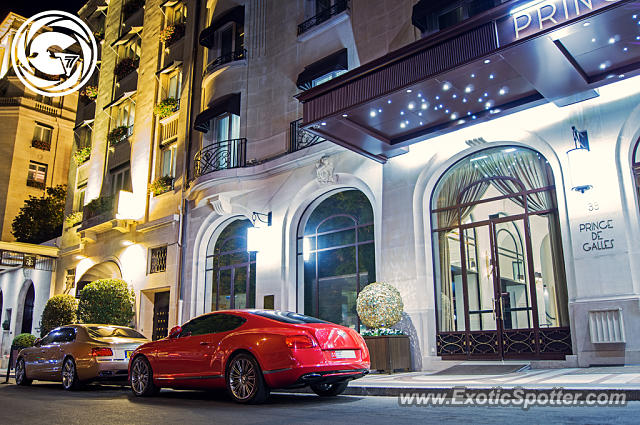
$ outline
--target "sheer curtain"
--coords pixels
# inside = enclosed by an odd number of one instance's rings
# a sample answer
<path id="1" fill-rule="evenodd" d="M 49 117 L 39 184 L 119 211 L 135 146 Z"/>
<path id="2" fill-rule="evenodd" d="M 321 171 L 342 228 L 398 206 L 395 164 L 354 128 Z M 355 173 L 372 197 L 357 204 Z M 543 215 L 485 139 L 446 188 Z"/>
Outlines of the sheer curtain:
<path id="1" fill-rule="evenodd" d="M 479 182 L 483 177 L 477 168 L 473 167 L 469 162 L 452 169 L 440 183 L 437 192 L 436 209 L 477 201 L 482 198 L 489 186 L 489 182 Z M 453 295 L 451 276 L 451 269 L 449 239 L 452 230 L 438 232 L 439 265 L 440 273 L 439 285 L 440 301 L 440 331 L 455 331 Z M 468 206 L 444 210 L 436 213 L 437 228 L 448 228 L 456 226 L 470 214 L 473 206 Z M 465 187 L 469 189 L 462 192 Z"/>

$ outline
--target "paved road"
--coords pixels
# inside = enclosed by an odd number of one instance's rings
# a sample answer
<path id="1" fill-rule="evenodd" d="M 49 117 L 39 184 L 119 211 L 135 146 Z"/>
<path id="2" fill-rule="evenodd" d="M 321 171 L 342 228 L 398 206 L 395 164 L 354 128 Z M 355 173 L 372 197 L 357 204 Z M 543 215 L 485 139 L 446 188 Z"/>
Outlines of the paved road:
<path id="1" fill-rule="evenodd" d="M 545 424 L 639 424 L 640 402 L 631 402 L 627 407 L 580 407 L 566 408 L 536 407 L 526 411 L 513 407 L 399 407 L 397 398 L 346 396 L 328 399 L 308 394 L 274 393 L 267 404 L 256 406 L 241 406 L 230 401 L 224 393 L 163 390 L 159 396 L 147 399 L 134 398 L 126 388 L 93 385 L 76 392 L 64 392 L 59 384 L 35 383 L 30 387 L 18 387 L 14 385 L 0 385 L 0 424 L 180 424 L 334 424 L 365 425 L 438 424 L 452 423 L 465 424 Z"/>

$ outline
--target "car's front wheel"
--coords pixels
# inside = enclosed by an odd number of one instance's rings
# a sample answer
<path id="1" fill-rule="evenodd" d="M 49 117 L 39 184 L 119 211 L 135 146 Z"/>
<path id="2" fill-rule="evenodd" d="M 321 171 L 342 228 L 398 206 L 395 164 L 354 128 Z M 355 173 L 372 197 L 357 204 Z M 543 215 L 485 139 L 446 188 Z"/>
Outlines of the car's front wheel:
<path id="1" fill-rule="evenodd" d="M 76 365 L 73 359 L 69 357 L 64 361 L 62 371 L 62 385 L 65 390 L 74 390 L 80 388 L 81 384 L 78 378 L 77 372 Z"/>
<path id="2" fill-rule="evenodd" d="M 150 364 L 145 357 L 139 356 L 134 361 L 131 368 L 131 387 L 134 394 L 139 397 L 151 396 L 156 394 L 159 392 L 160 388 L 155 385 L 153 381 L 153 372 Z"/>
<path id="3" fill-rule="evenodd" d="M 32 384 L 32 380 L 27 378 L 25 365 L 24 358 L 19 358 L 16 364 L 15 371 L 15 378 L 16 384 L 22 386 L 27 386 Z"/>
<path id="4" fill-rule="evenodd" d="M 329 397 L 330 396 L 336 396 L 342 394 L 346 389 L 348 385 L 348 382 L 340 382 L 342 383 L 326 384 L 314 384 L 310 385 L 311 388 L 317 395 Z"/>
<path id="5" fill-rule="evenodd" d="M 228 393 L 232 397 L 234 401 L 241 403 L 252 403 L 257 404 L 266 401 L 269 395 L 269 390 L 264 381 L 263 375 L 257 362 L 254 357 L 248 354 L 241 353 L 232 358 L 227 367 L 226 374 L 225 374 Z"/>

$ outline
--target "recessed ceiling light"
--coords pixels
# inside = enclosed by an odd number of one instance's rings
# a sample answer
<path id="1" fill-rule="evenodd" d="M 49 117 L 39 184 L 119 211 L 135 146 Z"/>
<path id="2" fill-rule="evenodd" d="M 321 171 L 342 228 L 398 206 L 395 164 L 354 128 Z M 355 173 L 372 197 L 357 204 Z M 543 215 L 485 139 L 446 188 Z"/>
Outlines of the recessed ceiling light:
<path id="1" fill-rule="evenodd" d="M 382 113 L 382 109 L 378 109 L 378 113 Z"/>
<path id="2" fill-rule="evenodd" d="M 623 48 L 623 51 L 627 52 L 628 51 L 628 47 L 624 47 L 626 48 Z"/>
<path id="3" fill-rule="evenodd" d="M 418 112 L 418 115 L 421 116 L 422 116 L 422 112 Z"/>
<path id="4" fill-rule="evenodd" d="M 616 41 L 615 37 L 611 37 L 610 39 L 609 37 L 608 43 L 610 44 L 614 44 Z"/>
<path id="5" fill-rule="evenodd" d="M 476 76 L 475 72 L 474 74 L 473 72 L 471 75 L 471 78 L 475 78 Z"/>
<path id="6" fill-rule="evenodd" d="M 419 92 L 417 96 L 420 98 L 422 97 L 422 94 L 420 93 Z"/>
<path id="7" fill-rule="evenodd" d="M 456 120 L 458 117 L 457 113 L 453 113 L 452 115 L 451 113 L 451 118 L 452 120 Z"/>
<path id="8" fill-rule="evenodd" d="M 488 64 L 492 61 L 489 59 L 485 59 L 484 62 L 484 64 Z"/>
<path id="9" fill-rule="evenodd" d="M 413 110 L 415 108 L 415 104 L 414 102 L 410 102 L 407 106 L 408 106 L 408 109 Z"/>
<path id="10" fill-rule="evenodd" d="M 494 79 L 494 74 L 490 74 L 489 77 L 489 79 Z"/>
<path id="11" fill-rule="evenodd" d="M 403 122 L 401 122 L 400 125 L 401 128 L 405 128 L 406 126 L 407 125 Z"/>
<path id="12" fill-rule="evenodd" d="M 428 104 L 426 103 L 422 103 L 421 108 L 421 109 L 426 110 L 428 106 Z"/>
<path id="13" fill-rule="evenodd" d="M 444 91 L 448 91 L 451 87 L 451 84 L 449 82 L 445 82 L 442 87 L 442 88 Z"/>
<path id="14" fill-rule="evenodd" d="M 448 108 L 447 110 L 446 108 L 445 113 L 449 114 L 450 110 Z"/>
<path id="15" fill-rule="evenodd" d="M 423 123 L 421 120 L 419 123 L 422 127 Z"/>
<path id="16" fill-rule="evenodd" d="M 591 40 L 592 42 L 596 42 L 596 38 L 592 38 Z"/>
<path id="17" fill-rule="evenodd" d="M 373 111 L 370 111 L 370 117 L 375 117 L 377 114 L 375 110 L 371 110 Z"/>
<path id="18" fill-rule="evenodd" d="M 435 99 L 438 100 L 441 98 L 439 96 L 435 96 Z"/>
<path id="19" fill-rule="evenodd" d="M 342 114 L 342 117 L 346 118 L 347 116 L 348 118 L 348 114 Z"/>
<path id="20" fill-rule="evenodd" d="M 386 102 L 389 104 L 393 103 L 392 102 L 390 99 Z"/>
<path id="21" fill-rule="evenodd" d="M 499 90 L 499 94 L 502 95 L 504 95 L 508 93 L 508 89 L 507 87 L 503 87 Z"/>
<path id="22" fill-rule="evenodd" d="M 404 115 L 404 111 L 400 111 L 400 115 Z"/>
<path id="23" fill-rule="evenodd" d="M 488 93 L 486 92 L 482 95 L 484 95 L 484 97 L 488 97 Z"/>
<path id="24" fill-rule="evenodd" d="M 606 63 L 601 63 L 599 66 L 600 69 L 602 70 L 606 69 L 607 65 Z"/>
<path id="25" fill-rule="evenodd" d="M 326 126 L 326 122 L 322 122 L 321 124 L 322 126 Z"/>
<path id="26" fill-rule="evenodd" d="M 463 98 L 462 102 L 465 103 L 467 103 L 468 100 L 465 98 Z"/>
<path id="27" fill-rule="evenodd" d="M 474 90 L 474 86 L 471 84 L 470 84 L 465 87 L 465 91 L 466 93 L 470 93 Z"/>
<path id="28" fill-rule="evenodd" d="M 457 97 L 456 93 L 455 95 L 454 93 L 452 96 L 453 99 L 456 99 Z"/>
<path id="29" fill-rule="evenodd" d="M 406 91 L 407 93 L 411 93 L 413 91 L 411 89 L 407 89 Z"/>
<path id="30" fill-rule="evenodd" d="M 582 25 L 585 27 L 588 27 L 590 24 L 590 22 L 586 22 Z"/>

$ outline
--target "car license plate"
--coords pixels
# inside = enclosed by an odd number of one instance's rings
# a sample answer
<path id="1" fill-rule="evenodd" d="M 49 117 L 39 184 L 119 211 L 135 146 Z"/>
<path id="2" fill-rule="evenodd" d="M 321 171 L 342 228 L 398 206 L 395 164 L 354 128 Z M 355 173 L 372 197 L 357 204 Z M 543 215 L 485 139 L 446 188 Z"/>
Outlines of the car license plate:
<path id="1" fill-rule="evenodd" d="M 338 359 L 355 359 L 356 355 L 354 350 L 337 350 L 335 351 L 334 352 L 334 357 Z"/>
<path id="2" fill-rule="evenodd" d="M 125 359 L 128 359 L 130 356 L 135 350 L 125 350 Z"/>

